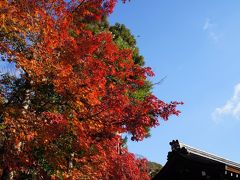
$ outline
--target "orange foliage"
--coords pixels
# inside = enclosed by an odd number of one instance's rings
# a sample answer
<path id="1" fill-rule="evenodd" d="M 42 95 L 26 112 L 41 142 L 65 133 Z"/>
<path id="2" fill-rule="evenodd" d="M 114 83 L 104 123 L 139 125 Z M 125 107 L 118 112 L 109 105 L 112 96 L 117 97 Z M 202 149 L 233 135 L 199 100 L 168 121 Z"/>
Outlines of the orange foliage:
<path id="1" fill-rule="evenodd" d="M 30 83 L 33 98 L 38 99 L 39 104 L 30 104 L 30 108 L 24 109 L 13 105 L 4 109 L 3 116 L 3 123 L 6 127 L 3 131 L 7 137 L 4 141 L 4 149 L 1 166 L 5 170 L 35 175 L 43 179 L 51 178 L 56 179 L 148 179 L 146 161 L 138 159 L 124 148 L 120 148 L 122 143 L 121 133 L 132 133 L 132 140 L 141 140 L 148 134 L 146 127 L 153 127 L 159 125 L 158 116 L 166 120 L 171 115 L 180 113 L 175 108 L 178 103 L 174 102 L 169 104 L 157 99 L 154 95 L 150 94 L 143 101 L 130 97 L 138 88 L 144 86 L 147 75 L 154 76 L 150 68 L 144 68 L 132 61 L 132 50 L 119 49 L 112 39 L 111 33 L 103 32 L 96 34 L 86 28 L 86 21 L 99 21 L 103 15 L 107 15 L 111 13 L 117 0 L 72 0 L 68 3 L 63 0 L 12 0 L 1 0 L 0 5 L 0 26 L 3 38 L 0 43 L 0 52 L 5 55 L 20 68 L 24 71 L 23 78 Z M 54 93 L 59 100 L 49 100 L 40 93 L 39 89 L 52 84 Z M 23 44 L 24 48 L 19 50 L 13 45 L 17 43 Z M 40 108 L 40 100 L 44 105 Z"/>

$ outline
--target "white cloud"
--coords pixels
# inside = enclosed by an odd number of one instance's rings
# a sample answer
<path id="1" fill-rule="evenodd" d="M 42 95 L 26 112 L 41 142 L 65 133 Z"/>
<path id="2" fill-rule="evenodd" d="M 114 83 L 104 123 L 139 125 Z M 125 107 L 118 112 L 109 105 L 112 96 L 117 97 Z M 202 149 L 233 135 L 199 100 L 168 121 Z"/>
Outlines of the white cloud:
<path id="1" fill-rule="evenodd" d="M 210 20 L 211 19 L 207 18 L 204 24 L 203 29 L 205 31 L 212 27 L 213 25 Z"/>
<path id="2" fill-rule="evenodd" d="M 205 31 L 211 39 L 212 39 L 216 42 L 218 42 L 219 41 L 221 36 L 220 35 L 217 31 L 217 25 L 209 18 L 207 18 L 204 23 L 203 27 L 203 31 Z"/>
<path id="3" fill-rule="evenodd" d="M 236 85 L 234 89 L 234 93 L 232 97 L 226 102 L 224 106 L 216 108 L 212 114 L 212 118 L 217 122 L 221 120 L 225 117 L 232 117 L 236 119 L 240 119 L 240 83 Z"/>

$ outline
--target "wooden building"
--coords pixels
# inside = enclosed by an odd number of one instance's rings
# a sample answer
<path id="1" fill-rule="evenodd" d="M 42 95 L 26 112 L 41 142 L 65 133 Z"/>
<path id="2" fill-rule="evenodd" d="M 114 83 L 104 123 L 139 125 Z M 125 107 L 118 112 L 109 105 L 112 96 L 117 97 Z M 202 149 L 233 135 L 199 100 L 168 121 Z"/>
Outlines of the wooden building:
<path id="1" fill-rule="evenodd" d="M 170 143 L 172 151 L 168 152 L 168 158 L 167 162 L 161 170 L 152 180 L 240 180 L 240 164 L 234 162 L 217 156 L 197 149 L 191 147 L 187 145 L 183 144 L 177 140 Z"/>

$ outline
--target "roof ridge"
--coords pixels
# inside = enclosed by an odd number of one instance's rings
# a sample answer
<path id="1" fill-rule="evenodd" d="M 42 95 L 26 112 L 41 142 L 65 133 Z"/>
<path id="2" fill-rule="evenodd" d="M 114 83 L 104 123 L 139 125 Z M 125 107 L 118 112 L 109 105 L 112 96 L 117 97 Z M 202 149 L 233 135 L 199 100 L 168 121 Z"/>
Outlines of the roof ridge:
<path id="1" fill-rule="evenodd" d="M 209 159 L 223 163 L 228 166 L 231 166 L 239 169 L 240 171 L 240 163 L 235 162 L 230 160 L 216 155 L 211 153 L 205 152 L 207 151 L 200 150 L 196 148 L 190 146 L 180 142 L 177 139 L 176 141 L 172 141 L 170 144 L 172 147 L 172 151 L 175 151 L 179 149 L 183 149 L 187 150 L 188 153 L 190 153 L 198 155 Z"/>

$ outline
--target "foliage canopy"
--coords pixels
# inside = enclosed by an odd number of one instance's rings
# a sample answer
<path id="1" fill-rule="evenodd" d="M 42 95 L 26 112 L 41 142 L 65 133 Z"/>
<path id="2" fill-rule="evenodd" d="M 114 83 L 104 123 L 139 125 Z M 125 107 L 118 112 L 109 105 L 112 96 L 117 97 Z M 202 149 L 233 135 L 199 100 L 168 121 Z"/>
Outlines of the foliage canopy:
<path id="1" fill-rule="evenodd" d="M 14 63 L 20 72 L 20 76 L 13 76 L 9 74 L 2 75 L 0 82 L 0 114 L 1 122 L 0 127 L 1 131 L 0 138 L 0 163 L 3 179 L 11 176 L 20 177 L 37 177 L 41 179 L 80 179 L 137 179 L 148 179 L 146 159 L 137 159 L 122 146 L 123 140 L 120 133 L 130 133 L 133 141 L 141 140 L 149 133 L 149 128 L 157 126 L 159 117 L 167 120 L 170 115 L 178 115 L 180 111 L 176 110 L 177 102 L 166 103 L 156 98 L 150 91 L 151 85 L 146 77 L 154 75 L 150 68 L 143 66 L 143 59 L 139 54 L 135 42 L 126 28 L 121 25 L 110 27 L 103 21 L 113 10 L 117 0 L 71 0 L 67 2 L 63 0 L 1 0 L 0 5 L 0 51 L 2 60 Z"/>

